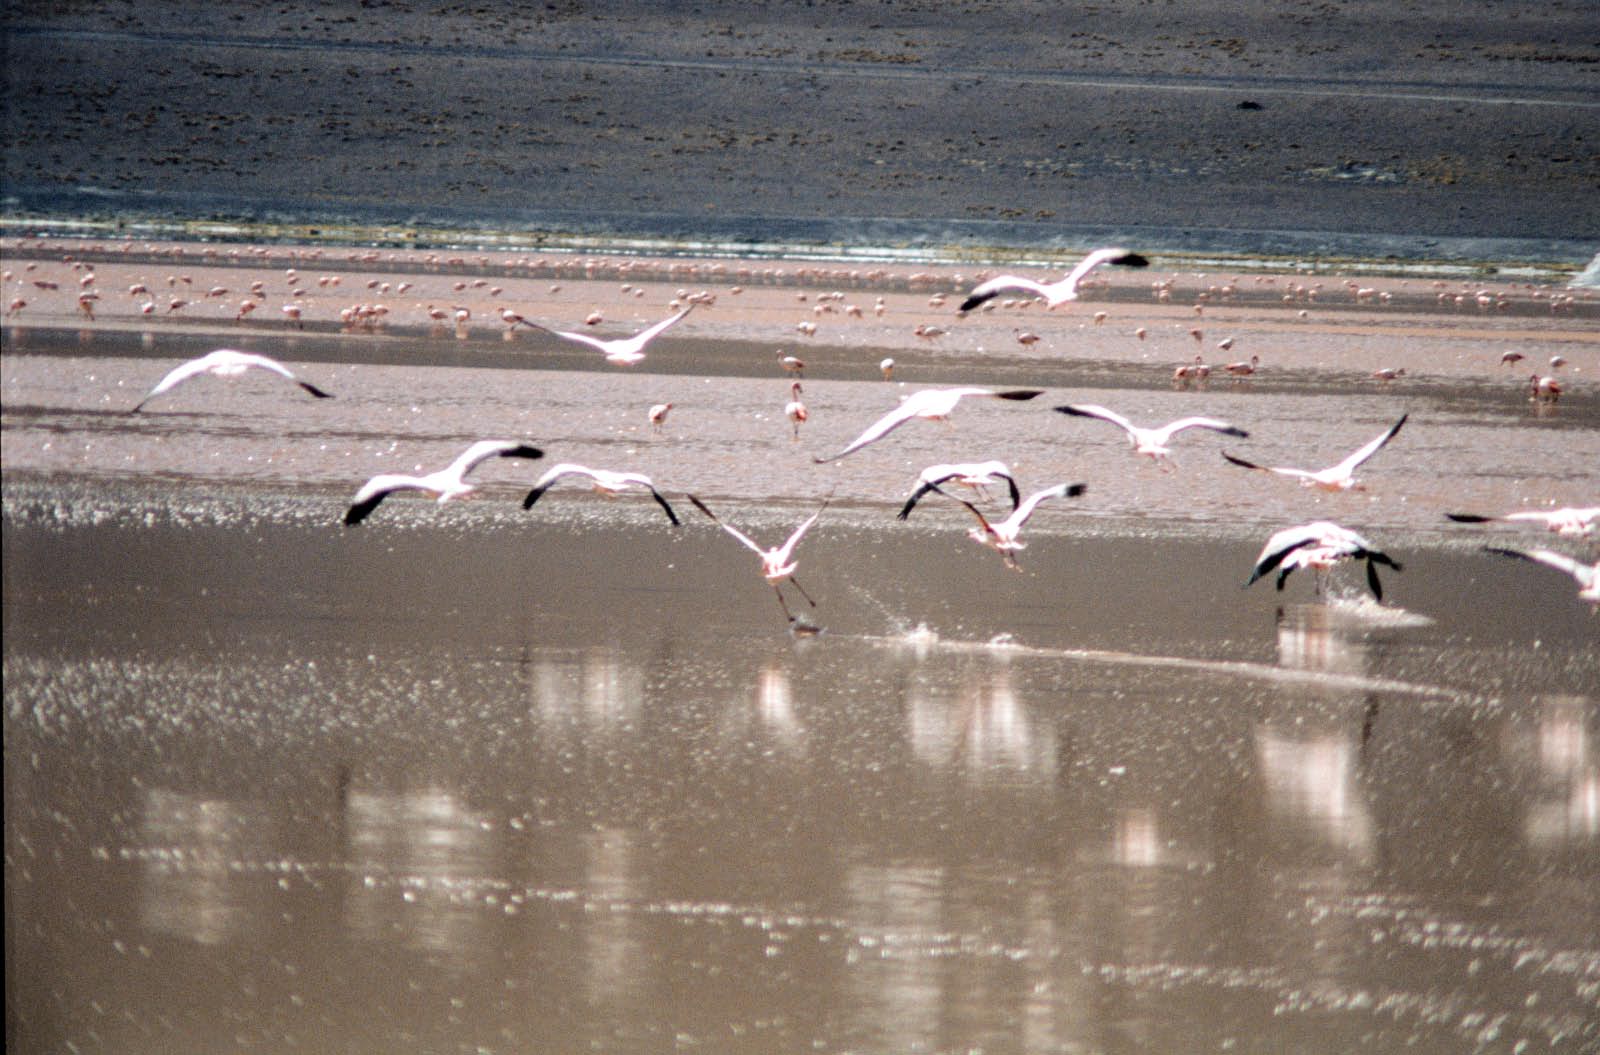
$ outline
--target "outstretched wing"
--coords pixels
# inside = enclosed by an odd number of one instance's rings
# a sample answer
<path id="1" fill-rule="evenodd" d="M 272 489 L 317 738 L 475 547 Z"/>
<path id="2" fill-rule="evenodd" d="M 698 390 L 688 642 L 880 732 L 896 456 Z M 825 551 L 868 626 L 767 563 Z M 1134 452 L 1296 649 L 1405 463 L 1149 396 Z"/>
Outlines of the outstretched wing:
<path id="1" fill-rule="evenodd" d="M 1069 415 L 1095 418 L 1109 422 L 1118 426 L 1131 436 L 1136 435 L 1137 430 L 1130 420 L 1109 409 L 1099 405 L 1064 405 L 1053 408 L 1058 412 Z"/>
<path id="2" fill-rule="evenodd" d="M 1564 572 L 1586 585 L 1593 572 L 1591 568 L 1566 555 L 1545 549 L 1526 551 L 1513 549 L 1485 546 L 1488 552 L 1542 564 Z"/>
<path id="3" fill-rule="evenodd" d="M 1074 294 L 1080 281 L 1097 267 L 1106 264 L 1134 267 L 1146 267 L 1149 262 L 1146 257 L 1122 248 L 1107 247 L 1094 250 L 1081 260 L 1068 275 L 1066 280 Z"/>
<path id="4" fill-rule="evenodd" d="M 695 305 L 691 304 L 678 312 L 638 333 L 633 339 L 636 347 L 641 347 L 689 314 Z"/>
<path id="5" fill-rule="evenodd" d="M 358 490 L 343 519 L 344 526 L 353 526 L 362 522 L 394 491 L 413 485 L 408 479 L 394 474 L 381 474 L 370 479 Z"/>
<path id="6" fill-rule="evenodd" d="M 1048 298 L 1048 290 L 1040 283 L 1020 276 L 1010 275 L 1002 275 L 991 279 L 974 288 L 964 300 L 958 309 L 958 313 L 965 313 L 1007 290 L 1017 290 Z"/>
<path id="7" fill-rule="evenodd" d="M 919 487 L 911 494 L 897 515 L 897 519 L 907 520 L 910 514 L 922 497 L 931 491 L 937 491 L 944 493 L 936 485 L 952 478 L 958 474 L 949 474 L 930 481 L 923 481 Z"/>
<path id="8" fill-rule="evenodd" d="M 454 460 L 446 472 L 459 478 L 463 477 L 483 461 L 494 456 L 533 459 L 543 458 L 543 451 L 539 449 L 517 441 L 484 440 L 476 442 Z"/>
<path id="9" fill-rule="evenodd" d="M 814 463 L 821 464 L 840 459 L 879 439 L 900 425 L 916 416 L 916 408 L 909 399 L 870 426 L 840 452 L 828 457 L 813 456 Z"/>
<path id="10" fill-rule="evenodd" d="M 525 324 L 534 329 L 558 338 L 583 345 L 602 352 L 608 352 L 610 348 L 608 342 L 587 334 L 568 331 L 558 331 L 534 322 L 524 319 Z"/>
<path id="11" fill-rule="evenodd" d="M 739 530 L 723 522 L 695 495 L 689 493 L 688 497 L 692 504 L 726 532 L 756 553 L 764 559 L 767 551 Z"/>
<path id="12" fill-rule="evenodd" d="M 1247 461 L 1223 451 L 1222 455 L 1226 461 L 1241 467 L 1248 469 L 1299 477 L 1314 477 L 1314 473 L 1304 470 L 1286 467 L 1270 467 Z"/>
<path id="13" fill-rule="evenodd" d="M 1076 497 L 1086 492 L 1086 484 L 1078 483 L 1076 484 L 1061 484 L 1035 493 L 1022 502 L 1014 510 L 1009 519 L 1019 527 L 1027 521 L 1042 502 L 1050 499 L 1064 497 Z"/>
<path id="14" fill-rule="evenodd" d="M 663 496 L 652 485 L 648 485 L 651 494 L 654 499 L 665 512 L 673 526 L 679 526 L 681 522 L 673 509 Z"/>
<path id="15" fill-rule="evenodd" d="M 1173 422 L 1158 430 L 1158 435 L 1163 446 L 1175 434 L 1191 428 L 1201 428 L 1241 438 L 1248 438 L 1249 432 L 1218 419 L 1203 417 L 1188 417 Z"/>
<path id="16" fill-rule="evenodd" d="M 1349 474 L 1370 458 L 1396 435 L 1407 420 L 1410 414 L 1404 414 L 1396 423 L 1383 433 L 1354 452 L 1335 467 L 1340 473 Z"/>
<path id="17" fill-rule="evenodd" d="M 593 476 L 592 472 L 584 467 L 570 463 L 559 463 L 545 472 L 535 483 L 523 501 L 523 509 L 530 509 L 557 480 L 564 476 L 574 474 Z"/>

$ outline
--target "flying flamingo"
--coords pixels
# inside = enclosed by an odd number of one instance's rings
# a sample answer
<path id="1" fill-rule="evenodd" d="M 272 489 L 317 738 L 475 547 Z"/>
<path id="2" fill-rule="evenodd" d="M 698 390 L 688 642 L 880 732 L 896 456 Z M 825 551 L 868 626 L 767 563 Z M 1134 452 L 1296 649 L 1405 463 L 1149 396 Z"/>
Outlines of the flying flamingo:
<path id="1" fill-rule="evenodd" d="M 570 475 L 581 475 L 590 478 L 593 483 L 593 489 L 603 494 L 613 495 L 621 491 L 637 487 L 649 490 L 653 498 L 662 508 L 674 526 L 680 525 L 679 519 L 664 497 L 658 492 L 650 478 L 640 473 L 622 472 L 594 469 L 572 463 L 559 463 L 543 474 L 523 500 L 523 509 L 530 509 L 558 479 Z"/>
<path id="2" fill-rule="evenodd" d="M 292 381 L 313 396 L 319 398 L 331 398 L 331 394 L 297 378 L 290 370 L 279 362 L 266 356 L 224 348 L 215 350 L 203 356 L 187 362 L 171 370 L 129 413 L 137 413 L 153 398 L 166 392 L 191 378 L 204 374 L 225 377 L 237 376 L 252 368 L 266 369 Z"/>
<path id="3" fill-rule="evenodd" d="M 1316 593 L 1322 593 L 1328 572 L 1339 562 L 1349 559 L 1365 560 L 1368 584 L 1376 600 L 1382 601 L 1382 590 L 1375 567 L 1380 563 L 1400 572 L 1402 566 L 1356 533 L 1331 522 L 1320 521 L 1281 530 L 1270 537 L 1260 554 L 1245 587 L 1265 575 L 1277 569 L 1276 588 L 1281 591 L 1289 574 L 1298 568 L 1311 568 L 1316 576 Z"/>
<path id="4" fill-rule="evenodd" d="M 1008 487 L 1015 512 L 1021 501 L 1019 490 L 1008 466 L 1002 461 L 995 460 L 986 462 L 937 464 L 926 467 L 919 475 L 919 486 L 908 498 L 898 515 L 898 519 L 905 520 L 922 497 L 931 491 L 939 490 L 937 485 L 951 481 L 972 488 L 981 494 L 984 487 L 1004 480 Z"/>
<path id="5" fill-rule="evenodd" d="M 1015 401 L 1032 399 L 1041 394 L 1043 390 L 1029 389 L 998 391 L 974 387 L 920 390 L 905 398 L 897 408 L 882 417 L 841 451 L 826 458 L 813 456 L 813 461 L 819 464 L 838 460 L 875 441 L 906 422 L 918 418 L 943 421 L 952 413 L 963 397 L 991 397 Z"/>
<path id="6" fill-rule="evenodd" d="M 582 333 L 553 330 L 536 323 L 523 319 L 524 324 L 563 339 L 588 346 L 602 352 L 607 362 L 619 365 L 633 365 L 643 360 L 645 346 L 661 333 L 679 321 L 693 310 L 694 302 L 687 307 L 628 338 L 606 339 L 596 338 Z"/>
<path id="7" fill-rule="evenodd" d="M 1408 418 L 1408 413 L 1387 430 L 1351 454 L 1340 463 L 1322 470 L 1312 471 L 1283 467 L 1268 467 L 1246 461 L 1223 451 L 1223 457 L 1231 463 L 1249 469 L 1269 472 L 1298 478 L 1303 486 L 1331 491 L 1364 490 L 1364 486 L 1357 481 L 1354 475 L 1356 469 L 1373 456 L 1397 434 Z"/>
<path id="8" fill-rule="evenodd" d="M 1567 573 L 1575 579 L 1579 586 L 1578 599 L 1600 607 L 1600 561 L 1589 566 L 1563 554 L 1548 550 L 1540 549 L 1525 551 L 1506 548 L 1484 547 L 1489 552 L 1539 563 Z"/>
<path id="9" fill-rule="evenodd" d="M 820 508 L 794 530 L 783 544 L 772 549 L 763 548 L 739 530 L 719 520 L 696 495 L 690 494 L 689 499 L 697 508 L 726 532 L 757 554 L 762 564 L 761 574 L 773 587 L 781 607 L 790 624 L 798 626 L 796 618 L 790 610 L 781 592 L 781 583 L 788 580 L 813 608 L 815 602 L 793 576 L 797 565 L 793 555 L 797 546 L 828 504 L 826 499 Z"/>
<path id="10" fill-rule="evenodd" d="M 440 504 L 474 491 L 473 486 L 465 482 L 464 476 L 490 457 L 537 459 L 544 455 L 540 449 L 517 441 L 483 440 L 473 444 L 444 469 L 422 476 L 402 474 L 380 474 L 369 479 L 356 494 L 344 517 L 344 525 L 349 526 L 360 524 L 389 495 L 397 490 L 413 489 L 435 494 Z"/>
<path id="11" fill-rule="evenodd" d="M 1192 428 L 1202 428 L 1237 437 L 1248 437 L 1248 432 L 1218 419 L 1203 417 L 1185 417 L 1156 429 L 1136 427 L 1126 418 L 1102 406 L 1094 405 L 1066 405 L 1053 408 L 1064 414 L 1102 419 L 1118 426 L 1128 434 L 1134 454 L 1148 456 L 1165 469 L 1172 466 L 1168 444 L 1177 433 Z"/>
<path id="12" fill-rule="evenodd" d="M 1594 529 L 1596 521 L 1600 516 L 1600 506 L 1594 507 L 1570 507 L 1544 511 L 1518 511 L 1496 516 L 1461 513 L 1445 513 L 1447 519 L 1462 523 L 1482 523 L 1494 521 L 1521 522 L 1543 522 L 1548 530 L 1564 537 L 1581 537 L 1589 535 Z"/>
<path id="13" fill-rule="evenodd" d="M 1081 496 L 1086 490 L 1086 484 L 1059 484 L 1035 493 L 1022 501 L 1004 521 L 991 522 L 974 504 L 956 496 L 940 491 L 964 505 L 978 520 L 979 526 L 969 530 L 969 537 L 981 544 L 997 550 L 1013 570 L 1021 570 L 1014 553 L 1026 546 L 1018 537 L 1023 526 L 1042 502 L 1056 498 Z M 941 490 L 935 486 L 932 490 Z"/>
<path id="14" fill-rule="evenodd" d="M 986 281 L 973 289 L 959 307 L 958 313 L 963 314 L 1007 290 L 1018 290 L 1031 293 L 1046 300 L 1049 309 L 1077 299 L 1079 285 L 1083 278 L 1096 268 L 1104 264 L 1138 267 L 1148 266 L 1149 260 L 1143 256 L 1122 248 L 1101 248 L 1089 253 L 1063 280 L 1047 285 L 1022 277 L 1011 275 L 1001 275 Z"/>

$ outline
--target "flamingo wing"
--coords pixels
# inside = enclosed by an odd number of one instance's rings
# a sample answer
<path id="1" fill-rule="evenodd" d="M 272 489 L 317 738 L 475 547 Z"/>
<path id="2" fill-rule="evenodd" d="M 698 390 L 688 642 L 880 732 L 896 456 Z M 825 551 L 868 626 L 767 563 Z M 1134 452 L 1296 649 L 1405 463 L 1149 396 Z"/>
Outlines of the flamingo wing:
<path id="1" fill-rule="evenodd" d="M 958 313 L 965 313 L 1007 290 L 1020 290 L 1048 299 L 1051 293 L 1045 286 L 1037 282 L 1020 276 L 1010 275 L 1002 275 L 991 279 L 974 288 L 963 301 L 958 309 Z"/>
<path id="2" fill-rule="evenodd" d="M 1354 452 L 1336 466 L 1335 470 L 1342 474 L 1347 475 L 1351 473 L 1390 441 L 1407 421 L 1409 414 L 1404 414 L 1396 423 L 1383 433 Z"/>

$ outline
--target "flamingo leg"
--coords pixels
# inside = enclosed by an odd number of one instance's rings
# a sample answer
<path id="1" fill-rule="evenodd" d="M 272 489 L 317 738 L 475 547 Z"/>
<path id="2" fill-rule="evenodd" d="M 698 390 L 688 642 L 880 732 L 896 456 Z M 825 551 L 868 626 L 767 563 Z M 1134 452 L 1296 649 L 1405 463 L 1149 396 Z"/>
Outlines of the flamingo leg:
<path id="1" fill-rule="evenodd" d="M 812 607 L 816 607 L 816 603 L 802 586 L 791 575 L 788 580 L 801 594 Z"/>
<path id="2" fill-rule="evenodd" d="M 775 583 L 774 588 L 775 593 L 781 608 L 785 615 L 786 619 L 790 624 L 794 624 L 796 620 L 783 597 L 780 586 Z"/>

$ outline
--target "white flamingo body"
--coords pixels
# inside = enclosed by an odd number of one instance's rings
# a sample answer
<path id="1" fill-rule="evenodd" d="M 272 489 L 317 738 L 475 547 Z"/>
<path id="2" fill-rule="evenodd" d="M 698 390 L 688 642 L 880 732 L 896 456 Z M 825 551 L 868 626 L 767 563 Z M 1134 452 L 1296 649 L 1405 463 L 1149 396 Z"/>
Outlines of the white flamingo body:
<path id="1" fill-rule="evenodd" d="M 906 422 L 919 418 L 930 420 L 946 420 L 964 397 L 991 397 L 1009 400 L 1030 400 L 1043 392 L 1035 389 L 999 391 L 975 387 L 957 387 L 955 388 L 922 390 L 906 397 L 896 409 L 883 416 L 838 453 L 826 458 L 813 457 L 818 464 L 840 459 L 879 439 Z"/>
<path id="2" fill-rule="evenodd" d="M 1044 299 L 1050 309 L 1077 299 L 1079 285 L 1083 278 L 1096 268 L 1105 264 L 1139 267 L 1148 266 L 1148 259 L 1123 248 L 1099 248 L 1085 256 L 1066 277 L 1054 283 L 1044 284 L 1021 276 L 1001 275 L 988 280 L 973 289 L 958 309 L 960 313 L 965 313 L 1005 291 L 1012 290 L 1026 292 Z"/>
<path id="3" fill-rule="evenodd" d="M 793 554 L 804 536 L 818 519 L 828 503 L 824 501 L 821 507 L 795 529 L 781 545 L 771 548 L 763 547 L 741 531 L 723 522 L 694 495 L 690 494 L 689 499 L 697 508 L 726 532 L 756 554 L 761 562 L 761 574 L 766 581 L 773 586 L 781 607 L 792 625 L 796 620 L 783 597 L 780 584 L 789 581 L 814 608 L 816 603 L 793 576 L 798 564 Z"/>
<path id="4" fill-rule="evenodd" d="M 799 380 L 791 383 L 791 399 L 786 403 L 784 411 L 786 418 L 790 421 L 793 431 L 793 439 L 798 441 L 800 425 L 807 421 L 809 417 L 808 409 L 802 399 L 802 386 Z"/>
<path id="5" fill-rule="evenodd" d="M 463 478 L 481 463 L 491 457 L 541 458 L 544 453 L 539 449 L 517 441 L 485 440 L 473 444 L 444 469 L 421 476 L 402 474 L 382 474 L 372 477 L 359 489 L 345 515 L 344 522 L 347 527 L 359 524 L 389 495 L 400 490 L 419 490 L 436 496 L 439 503 L 460 497 L 475 489 Z"/>
<path id="6" fill-rule="evenodd" d="M 1408 414 L 1402 416 L 1393 426 L 1351 454 L 1341 462 L 1325 469 L 1313 471 L 1287 467 L 1268 467 L 1240 459 L 1224 451 L 1222 456 L 1231 463 L 1249 469 L 1269 472 L 1298 479 L 1303 486 L 1332 491 L 1365 490 L 1355 477 L 1355 471 L 1395 436 L 1408 419 Z"/>
<path id="7" fill-rule="evenodd" d="M 261 355 L 223 348 L 182 364 L 167 373 L 130 413 L 137 413 L 152 399 L 193 378 L 205 374 L 221 377 L 236 377 L 253 368 L 266 370 L 289 380 L 317 398 L 331 398 L 331 394 L 297 378 L 294 373 L 277 360 Z"/>
<path id="8" fill-rule="evenodd" d="M 523 509 L 530 509 L 556 481 L 567 476 L 583 476 L 590 480 L 595 491 L 608 495 L 614 495 L 627 490 L 639 488 L 648 490 L 654 500 L 665 512 L 672 524 L 677 526 L 680 522 L 673 508 L 659 492 L 649 477 L 640 473 L 594 469 L 574 463 L 558 463 L 543 474 L 536 482 L 523 501 Z"/>
<path id="9" fill-rule="evenodd" d="M 1317 592 L 1321 593 L 1326 573 L 1343 560 L 1365 560 L 1369 587 L 1377 600 L 1382 600 L 1382 589 L 1376 571 L 1376 564 L 1383 564 L 1399 572 L 1401 566 L 1359 534 L 1332 522 L 1318 521 L 1281 530 L 1270 537 L 1260 553 L 1245 586 L 1249 586 L 1262 576 L 1277 570 L 1276 588 L 1281 591 L 1289 574 L 1299 568 L 1309 568 L 1317 574 Z"/>
<path id="10" fill-rule="evenodd" d="M 919 485 L 906 501 L 898 515 L 898 519 L 906 520 L 915 506 L 927 492 L 939 490 L 938 484 L 953 482 L 973 489 L 981 494 L 984 487 L 1003 481 L 1007 484 L 1013 505 L 1013 513 L 1021 504 L 1020 492 L 1008 466 L 1003 461 L 994 460 L 980 463 L 947 463 L 928 466 L 919 475 Z"/>
<path id="11" fill-rule="evenodd" d="M 645 347 L 660 334 L 686 316 L 695 306 L 691 304 L 665 319 L 628 338 L 603 339 L 577 332 L 555 330 L 524 319 L 520 320 L 526 325 L 569 341 L 581 344 L 602 352 L 606 361 L 619 365 L 633 365 L 643 360 Z"/>
<path id="12" fill-rule="evenodd" d="M 1054 408 L 1059 412 L 1070 415 L 1097 418 L 1119 426 L 1126 433 L 1135 454 L 1148 456 L 1160 464 L 1170 464 L 1170 443 L 1177 434 L 1190 428 L 1200 428 L 1238 437 L 1248 437 L 1248 432 L 1222 420 L 1206 417 L 1185 417 L 1158 428 L 1143 428 L 1135 425 L 1125 417 L 1100 405 L 1065 405 Z"/>
<path id="13" fill-rule="evenodd" d="M 1488 551 L 1505 556 L 1518 558 L 1552 567 L 1571 576 L 1579 585 L 1578 599 L 1600 606 L 1600 562 L 1586 564 L 1560 553 L 1542 549 L 1527 551 L 1505 548 L 1485 547 Z"/>
<path id="14" fill-rule="evenodd" d="M 1600 506 L 1594 507 L 1570 507 L 1544 511 L 1519 511 L 1496 516 L 1468 514 L 1445 513 L 1446 517 L 1453 521 L 1465 523 L 1481 523 L 1495 521 L 1543 523 L 1548 530 L 1563 537 L 1583 537 L 1591 534 L 1600 515 Z"/>
<path id="15" fill-rule="evenodd" d="M 1041 503 L 1054 498 L 1079 496 L 1086 491 L 1086 484 L 1059 484 L 1037 492 L 1022 500 L 1006 519 L 992 523 L 973 503 L 957 498 L 978 519 L 978 526 L 969 530 L 969 537 L 979 543 L 1000 552 L 1010 567 L 1020 570 L 1015 557 L 1015 552 L 1025 547 L 1019 536 L 1023 527 Z"/>

